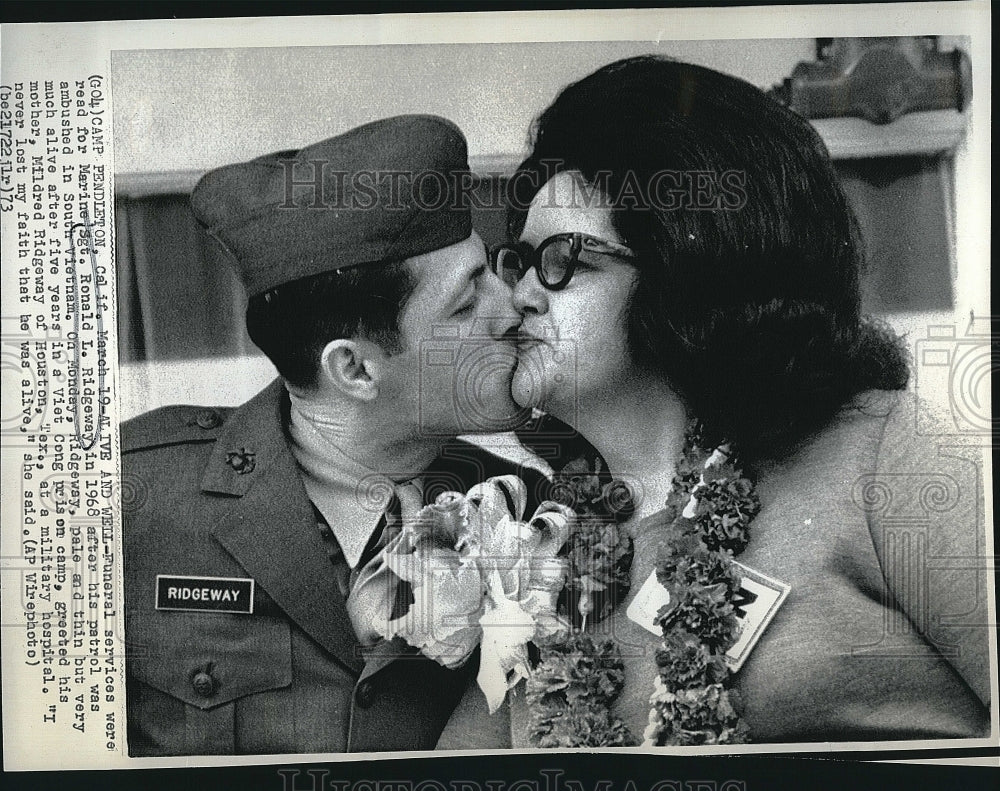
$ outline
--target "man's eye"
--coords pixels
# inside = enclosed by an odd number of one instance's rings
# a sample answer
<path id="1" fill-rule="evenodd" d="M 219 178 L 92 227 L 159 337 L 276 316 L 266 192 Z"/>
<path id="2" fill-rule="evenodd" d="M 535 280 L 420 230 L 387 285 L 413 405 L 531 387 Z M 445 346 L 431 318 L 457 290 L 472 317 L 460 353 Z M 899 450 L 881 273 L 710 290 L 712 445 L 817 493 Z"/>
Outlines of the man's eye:
<path id="1" fill-rule="evenodd" d="M 470 314 L 474 308 L 474 303 L 469 303 L 455 310 L 452 315 L 456 317 Z"/>

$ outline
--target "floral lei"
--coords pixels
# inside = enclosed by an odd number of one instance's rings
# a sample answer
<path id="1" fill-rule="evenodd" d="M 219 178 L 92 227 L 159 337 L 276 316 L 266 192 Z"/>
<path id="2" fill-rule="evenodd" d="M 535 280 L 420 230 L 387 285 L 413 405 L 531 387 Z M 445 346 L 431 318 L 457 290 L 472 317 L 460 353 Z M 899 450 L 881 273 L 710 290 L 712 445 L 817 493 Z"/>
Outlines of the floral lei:
<path id="1" fill-rule="evenodd" d="M 750 734 L 739 714 L 738 693 L 733 690 L 725 653 L 739 638 L 740 627 L 734 604 L 742 579 L 731 558 L 744 550 L 749 540 L 749 524 L 761 508 L 751 482 L 744 477 L 725 448 L 705 449 L 696 425 L 690 425 L 664 511 L 656 516 L 666 538 L 657 561 L 656 576 L 671 598 L 655 617 L 664 637 L 656 655 L 658 674 L 654 679 L 649 723 L 643 734 L 644 746 L 744 743 Z M 629 593 L 632 541 L 619 526 L 632 514 L 630 490 L 602 469 L 599 457 L 591 453 L 574 459 L 555 475 L 552 497 L 575 510 L 579 522 L 564 550 L 571 560 L 570 575 L 560 599 L 560 610 L 570 616 L 573 627 L 568 639 L 553 639 L 538 647 L 538 661 L 526 683 L 530 742 L 540 747 L 634 746 L 636 740 L 622 720 L 611 713 L 611 705 L 624 687 L 624 671 L 620 653 L 613 641 L 596 642 L 584 632 L 588 615 L 599 621 Z"/>

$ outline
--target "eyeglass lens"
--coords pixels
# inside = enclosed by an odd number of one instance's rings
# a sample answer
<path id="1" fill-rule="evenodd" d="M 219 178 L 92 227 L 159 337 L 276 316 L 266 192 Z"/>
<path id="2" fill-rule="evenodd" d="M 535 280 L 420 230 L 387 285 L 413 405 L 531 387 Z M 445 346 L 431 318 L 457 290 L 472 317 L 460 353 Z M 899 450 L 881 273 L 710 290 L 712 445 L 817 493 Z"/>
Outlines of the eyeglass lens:
<path id="1" fill-rule="evenodd" d="M 501 247 L 496 253 L 495 269 L 498 276 L 509 287 L 513 288 L 521 278 L 524 266 L 521 255 L 516 250 L 504 247 Z"/>
<path id="2" fill-rule="evenodd" d="M 572 247 L 571 240 L 566 238 L 554 238 L 541 246 L 538 250 L 510 248 L 502 248 L 498 251 L 496 265 L 497 274 L 508 286 L 513 287 L 537 260 L 538 273 L 542 283 L 549 286 L 558 284 L 565 278 L 572 256 Z"/>

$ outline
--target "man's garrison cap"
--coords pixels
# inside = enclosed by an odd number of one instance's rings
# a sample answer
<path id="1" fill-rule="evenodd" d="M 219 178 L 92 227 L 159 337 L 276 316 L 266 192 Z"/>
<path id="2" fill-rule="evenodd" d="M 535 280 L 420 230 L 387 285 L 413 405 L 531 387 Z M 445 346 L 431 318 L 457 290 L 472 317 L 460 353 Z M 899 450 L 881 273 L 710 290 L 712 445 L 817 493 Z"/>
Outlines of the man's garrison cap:
<path id="1" fill-rule="evenodd" d="M 472 230 L 467 191 L 471 185 L 466 142 L 459 128 L 444 118 L 426 115 L 405 115 L 375 121 L 297 151 L 283 151 L 212 170 L 201 179 L 192 193 L 191 204 L 196 218 L 228 252 L 250 297 L 291 281 L 336 270 L 400 260 L 446 247 L 466 239 Z"/>

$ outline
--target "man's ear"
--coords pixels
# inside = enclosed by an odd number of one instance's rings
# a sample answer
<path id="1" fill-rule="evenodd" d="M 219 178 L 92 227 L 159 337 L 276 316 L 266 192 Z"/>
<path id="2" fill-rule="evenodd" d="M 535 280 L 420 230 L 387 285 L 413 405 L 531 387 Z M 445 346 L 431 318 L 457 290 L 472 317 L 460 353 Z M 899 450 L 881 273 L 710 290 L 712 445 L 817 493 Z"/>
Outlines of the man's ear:
<path id="1" fill-rule="evenodd" d="M 374 400 L 378 396 L 382 373 L 381 358 L 385 356 L 380 347 L 372 342 L 350 339 L 337 339 L 330 342 L 324 347 L 320 361 L 320 372 L 329 385 L 346 395 L 359 400 L 368 401 Z"/>

